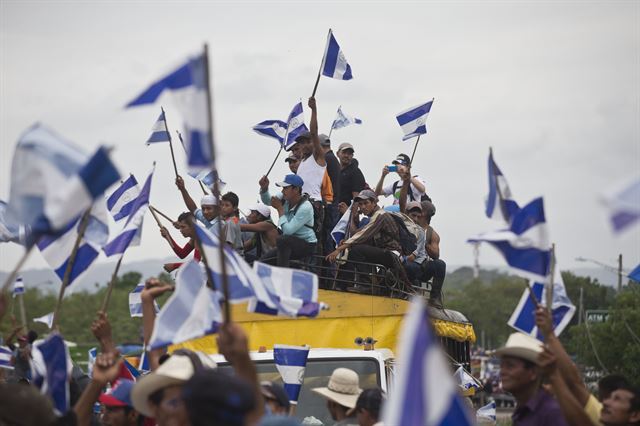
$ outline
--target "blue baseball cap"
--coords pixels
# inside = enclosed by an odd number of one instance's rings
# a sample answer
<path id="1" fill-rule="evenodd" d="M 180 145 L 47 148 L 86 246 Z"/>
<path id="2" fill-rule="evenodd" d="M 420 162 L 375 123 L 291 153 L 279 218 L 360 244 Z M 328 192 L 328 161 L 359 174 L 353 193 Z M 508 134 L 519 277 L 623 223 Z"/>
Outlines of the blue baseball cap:
<path id="1" fill-rule="evenodd" d="M 134 381 L 125 379 L 119 379 L 109 391 L 100 395 L 99 402 L 106 406 L 115 407 L 133 407 L 133 404 L 131 400 L 131 391 L 135 383 Z"/>
<path id="2" fill-rule="evenodd" d="M 294 186 L 302 188 L 304 184 L 304 183 L 303 179 L 299 176 L 294 174 L 290 174 L 285 176 L 284 181 L 276 183 L 276 186 L 283 187 Z"/>

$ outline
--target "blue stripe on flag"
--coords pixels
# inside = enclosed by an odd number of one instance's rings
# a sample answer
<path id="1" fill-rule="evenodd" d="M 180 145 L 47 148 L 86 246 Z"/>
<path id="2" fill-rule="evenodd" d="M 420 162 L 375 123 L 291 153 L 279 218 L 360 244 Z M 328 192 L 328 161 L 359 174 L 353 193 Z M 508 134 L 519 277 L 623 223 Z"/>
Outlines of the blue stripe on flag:
<path id="1" fill-rule="evenodd" d="M 141 94 L 136 98 L 127 104 L 126 108 L 134 106 L 152 103 L 158 98 L 165 89 L 174 90 L 184 88 L 193 84 L 193 83 L 190 61 L 187 62 L 163 78 L 154 83 L 150 86 Z"/>
<path id="2" fill-rule="evenodd" d="M 323 70 L 323 75 L 333 77 L 337 63 L 340 48 L 333 34 L 329 35 L 328 45 L 325 62 Z"/>
<path id="3" fill-rule="evenodd" d="M 120 175 L 110 159 L 107 151 L 104 147 L 100 147 L 94 155 L 84 167 L 78 173 L 92 197 L 94 199 L 100 195 L 110 186 L 120 178 Z"/>
<path id="4" fill-rule="evenodd" d="M 523 306 L 521 312 L 525 314 L 520 314 L 512 326 L 517 329 L 530 334 L 536 326 L 535 323 L 535 313 L 536 307 L 530 297 L 527 296 L 526 301 Z M 531 287 L 533 293 L 538 301 L 542 300 L 542 296 L 544 285 L 540 283 L 534 283 Z M 524 291 L 528 293 L 528 290 Z"/>
<path id="5" fill-rule="evenodd" d="M 416 107 L 397 116 L 397 120 L 400 126 L 401 126 L 417 119 L 429 113 L 432 105 L 434 101 L 430 101 L 426 103 Z"/>
<path id="6" fill-rule="evenodd" d="M 89 244 L 85 243 L 80 245 L 77 251 L 74 263 L 72 267 L 68 285 L 71 285 L 82 273 L 88 269 L 88 268 L 98 256 L 99 252 Z M 66 269 L 70 259 L 67 257 L 63 264 L 54 270 L 57 276 L 63 281 Z"/>

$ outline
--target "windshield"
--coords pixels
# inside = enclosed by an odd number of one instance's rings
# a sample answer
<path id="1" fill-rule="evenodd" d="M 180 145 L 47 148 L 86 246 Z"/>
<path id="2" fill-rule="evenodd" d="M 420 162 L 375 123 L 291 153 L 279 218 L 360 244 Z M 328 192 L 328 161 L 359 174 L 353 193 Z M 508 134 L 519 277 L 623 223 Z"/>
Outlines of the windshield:
<path id="1" fill-rule="evenodd" d="M 343 359 L 309 359 L 306 367 L 303 386 L 300 395 L 295 417 L 301 421 L 306 417 L 312 416 L 321 421 L 323 425 L 332 425 L 336 422 L 331 418 L 326 407 L 326 399 L 311 391 L 312 388 L 327 386 L 330 376 L 334 369 L 341 367 L 353 370 L 358 374 L 361 388 L 364 389 L 381 386 L 378 362 L 370 358 L 353 358 Z M 272 360 L 256 361 L 259 381 L 271 381 L 283 385 L 281 378 Z M 232 371 L 232 367 L 225 362 L 218 365 L 223 371 Z"/>

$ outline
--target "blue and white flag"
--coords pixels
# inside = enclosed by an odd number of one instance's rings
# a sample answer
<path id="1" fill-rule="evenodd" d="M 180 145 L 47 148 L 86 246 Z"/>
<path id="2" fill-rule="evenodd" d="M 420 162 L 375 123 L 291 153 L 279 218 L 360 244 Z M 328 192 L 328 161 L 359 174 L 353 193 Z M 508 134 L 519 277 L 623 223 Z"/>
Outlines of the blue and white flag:
<path id="1" fill-rule="evenodd" d="M 104 251 L 107 256 L 112 256 L 118 254 L 123 255 L 125 251 L 140 232 L 145 214 L 148 207 L 152 181 L 154 170 L 152 170 L 147 178 L 143 187 L 138 196 L 133 202 L 130 213 L 122 230 L 114 239 L 104 246 Z"/>
<path id="2" fill-rule="evenodd" d="M 383 423 L 389 425 L 473 425 L 466 405 L 460 396 L 454 380 L 451 376 L 449 365 L 444 356 L 440 345 L 436 340 L 432 331 L 425 303 L 421 298 L 415 297 L 404 320 L 399 345 L 399 355 L 395 378 L 388 402 L 383 408 Z"/>
<path id="3" fill-rule="evenodd" d="M 24 244 L 26 237 L 26 227 L 21 225 L 14 220 L 10 219 L 7 211 L 8 207 L 6 202 L 0 200 L 0 243 L 9 242 L 14 242 L 20 244 Z"/>
<path id="4" fill-rule="evenodd" d="M 286 140 L 285 142 L 284 149 L 288 151 L 295 142 L 295 139 L 303 133 L 308 131 L 308 129 L 304 122 L 304 112 L 302 102 L 298 102 L 294 107 L 288 117 L 287 124 Z"/>
<path id="5" fill-rule="evenodd" d="M 310 272 L 294 269 L 273 266 L 255 261 L 253 267 L 260 281 L 252 282 L 256 297 L 250 300 L 247 311 L 272 315 L 281 315 L 293 317 L 303 316 L 312 317 L 317 316 L 321 309 L 326 308 L 324 304 L 318 302 L 318 278 L 316 274 Z"/>
<path id="6" fill-rule="evenodd" d="M 496 414 L 496 404 L 494 400 L 488 404 L 480 408 L 476 412 L 476 419 L 478 422 L 483 421 L 491 421 L 495 423 L 497 419 Z"/>
<path id="7" fill-rule="evenodd" d="M 329 31 L 327 42 L 322 63 L 322 75 L 341 80 L 349 80 L 353 78 L 351 68 L 344 54 L 333 35 L 331 28 Z"/>
<path id="8" fill-rule="evenodd" d="M 408 109 L 398 114 L 396 118 L 404 133 L 403 142 L 414 137 L 427 133 L 426 121 L 434 100 L 433 98 L 431 101 Z"/>
<path id="9" fill-rule="evenodd" d="M 493 219 L 497 219 L 508 225 L 511 223 L 513 216 L 520 210 L 517 202 L 513 199 L 511 191 L 505 177 L 496 163 L 493 158 L 492 152 L 490 149 L 488 164 L 489 192 L 486 202 L 486 206 L 485 213 L 488 218 Z"/>
<path id="10" fill-rule="evenodd" d="M 481 387 L 474 378 L 474 377 L 469 374 L 461 365 L 454 373 L 454 378 L 458 386 L 465 390 L 468 390 L 472 388 L 477 390 L 481 388 Z"/>
<path id="11" fill-rule="evenodd" d="M 331 232 L 331 236 L 335 243 L 337 248 L 339 246 L 340 242 L 346 237 L 351 219 L 352 210 L 350 205 L 346 212 L 342 216 L 336 224 Z"/>
<path id="12" fill-rule="evenodd" d="M 89 217 L 89 222 L 77 251 L 75 260 L 70 272 L 68 285 L 73 284 L 84 273 L 98 257 L 101 249 L 106 244 L 109 235 L 108 220 L 108 214 L 103 200 L 98 200 L 94 204 Z M 58 235 L 41 237 L 36 244 L 44 258 L 62 282 L 78 234 L 81 218 L 79 218 Z"/>
<path id="13" fill-rule="evenodd" d="M 18 277 L 17 277 L 14 283 L 13 290 L 12 294 L 14 298 L 17 295 L 24 294 L 25 290 L 24 282 L 22 277 L 20 276 Z"/>
<path id="14" fill-rule="evenodd" d="M 0 368 L 11 370 L 13 370 L 14 366 L 12 362 L 13 354 L 10 348 L 9 348 L 5 346 L 0 346 Z"/>
<path id="15" fill-rule="evenodd" d="M 190 171 L 197 172 L 206 168 L 212 168 L 214 164 L 213 154 L 211 150 L 210 131 L 209 126 L 208 83 L 206 79 L 206 56 L 202 54 L 192 58 L 170 73 L 153 83 L 141 94 L 125 106 L 128 107 L 154 103 L 164 91 L 171 92 L 175 103 L 183 118 L 185 129 L 185 146 L 187 154 L 187 161 Z"/>
<path id="16" fill-rule="evenodd" d="M 265 120 L 253 126 L 253 130 L 258 134 L 276 139 L 282 146 L 287 130 L 287 123 L 279 120 Z"/>
<path id="17" fill-rule="evenodd" d="M 609 212 L 609 219 L 614 233 L 619 234 L 629 229 L 635 224 L 640 223 L 640 177 L 625 182 L 619 183 L 608 191 L 602 196 L 602 201 Z"/>
<path id="18" fill-rule="evenodd" d="M 106 201 L 108 209 L 114 220 L 117 222 L 127 218 L 131 213 L 134 203 L 140 192 L 137 180 L 133 174 L 130 175 L 112 194 L 108 196 Z"/>
<path id="19" fill-rule="evenodd" d="M 551 309 L 552 315 L 552 322 L 555 335 L 559 336 L 570 322 L 576 310 L 576 308 L 567 295 L 565 286 L 559 268 L 556 264 L 555 268 Z M 517 306 L 508 321 L 508 325 L 517 330 L 543 341 L 543 337 L 536 326 L 535 321 L 535 313 L 536 307 L 531 299 L 528 289 L 525 289 Z M 531 283 L 531 290 L 541 305 L 546 307 L 546 290 L 544 282 L 535 281 Z"/>
<path id="20" fill-rule="evenodd" d="M 152 132 L 148 140 L 146 142 L 146 146 L 153 143 L 168 142 L 171 140 L 169 132 L 167 130 L 165 114 L 164 109 L 152 128 Z"/>
<path id="21" fill-rule="evenodd" d="M 57 333 L 53 333 L 45 340 L 34 344 L 32 351 L 32 370 L 33 384 L 40 389 L 42 393 L 49 396 L 53 402 L 54 410 L 57 415 L 61 415 L 68 411 L 70 406 L 69 383 L 73 366 L 69 354 L 68 349 L 62 337 Z"/>
<path id="22" fill-rule="evenodd" d="M 282 378 L 284 384 L 284 388 L 287 393 L 290 402 L 297 404 L 298 399 L 304 380 L 304 374 L 310 347 L 308 346 L 295 346 L 275 344 L 273 351 L 274 362 L 279 373 Z"/>
<path id="23" fill-rule="evenodd" d="M 156 318 L 148 349 L 152 350 L 211 334 L 216 332 L 222 320 L 222 314 L 220 305 L 221 295 L 207 286 L 205 277 L 198 263 L 194 260 L 190 260 L 182 265 L 178 271 L 176 279 L 176 290 L 163 307 Z"/>
<path id="24" fill-rule="evenodd" d="M 97 349 L 98 348 L 94 347 L 88 350 L 87 376 L 92 377 L 93 367 L 94 367 L 97 356 Z"/>
<path id="25" fill-rule="evenodd" d="M 145 286 L 145 282 L 140 282 L 129 295 L 129 308 L 131 317 L 143 317 L 142 308 L 141 293 Z M 159 307 L 156 301 L 154 299 L 154 304 L 155 312 L 158 313 L 159 311 Z"/>
<path id="26" fill-rule="evenodd" d="M 362 124 L 362 120 L 351 116 L 346 114 L 342 111 L 340 106 L 337 111 L 337 115 L 335 119 L 332 124 L 332 129 L 339 129 L 348 126 L 352 124 Z"/>
<path id="27" fill-rule="evenodd" d="M 639 264 L 628 274 L 628 278 L 629 278 L 637 283 L 640 283 L 640 264 Z"/>
<path id="28" fill-rule="evenodd" d="M 33 322 L 38 322 L 46 325 L 50 329 L 52 328 L 53 322 L 54 313 L 52 312 L 53 313 L 49 313 L 37 318 L 33 318 Z"/>
<path id="29" fill-rule="evenodd" d="M 147 352 L 146 347 L 143 347 L 143 350 L 140 356 L 139 362 L 139 366 L 138 370 L 143 374 L 150 372 L 151 370 L 149 362 L 149 358 Z"/>
<path id="30" fill-rule="evenodd" d="M 535 280 L 545 281 L 549 271 L 551 252 L 542 198 L 536 198 L 524 207 L 514 216 L 509 229 L 482 234 L 468 239 L 468 243 L 487 242 L 497 249 L 502 255 L 514 273 Z"/>

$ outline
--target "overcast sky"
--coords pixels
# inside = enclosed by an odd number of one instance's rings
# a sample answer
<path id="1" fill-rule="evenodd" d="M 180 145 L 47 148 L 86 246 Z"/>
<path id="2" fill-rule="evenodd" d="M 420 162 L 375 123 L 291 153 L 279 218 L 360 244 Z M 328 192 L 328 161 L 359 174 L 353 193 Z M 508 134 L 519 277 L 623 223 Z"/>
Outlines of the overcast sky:
<path id="1" fill-rule="evenodd" d="M 325 45 L 327 29 L 331 27 L 353 70 L 353 81 L 321 79 L 317 95 L 321 131 L 327 133 L 338 105 L 365 123 L 333 132 L 333 146 L 350 141 L 369 184 L 375 187 L 381 168 L 401 152 L 411 153 L 413 142 L 402 142 L 396 113 L 435 97 L 427 124 L 429 131 L 418 147 L 413 169 L 427 180 L 427 191 L 438 209 L 433 224 L 441 236 L 441 257 L 451 265 L 471 265 L 474 258 L 466 237 L 498 227 L 484 216 L 484 199 L 487 193 L 486 162 L 490 145 L 517 201 L 522 205 L 543 195 L 551 238 L 556 244 L 562 270 L 582 265 L 574 260 L 581 256 L 613 264 L 621 252 L 629 269 L 640 261 L 640 225 L 618 237 L 613 235 L 598 196 L 617 182 L 640 175 L 640 2 L 471 2 L 405 3 L 289 2 L 285 3 L 143 2 L 34 2 L 1 0 L 0 5 L 0 199 L 8 199 L 12 153 L 20 134 L 34 122 L 42 121 L 90 153 L 101 143 L 116 147 L 113 157 L 123 175 L 132 172 L 142 181 L 156 159 L 158 165 L 152 188 L 151 203 L 174 217 L 186 209 L 175 186 L 168 145 L 144 146 L 162 103 L 167 111 L 170 129 L 178 129 L 182 121 L 166 95 L 156 105 L 127 110 L 122 107 L 155 80 L 210 43 L 216 144 L 222 177 L 240 197 L 241 208 L 257 201 L 258 179 L 265 172 L 277 151 L 277 142 L 252 133 L 251 126 L 265 119 L 284 119 L 296 101 L 310 96 Z M 142 246 L 127 250 L 125 261 L 164 257 L 171 254 L 150 215 L 145 222 Z M 0 270 L 11 270 L 23 250 L 15 244 L 0 244 Z M 485 266 L 505 265 L 492 248 L 482 247 L 480 261 Z M 47 266 L 40 254 L 35 252 L 25 268 Z M 280 159 L 271 178 L 281 177 L 289 170 Z M 192 179 L 187 185 L 195 200 L 202 194 Z M 184 154 L 177 148 L 178 168 L 184 172 Z"/>

